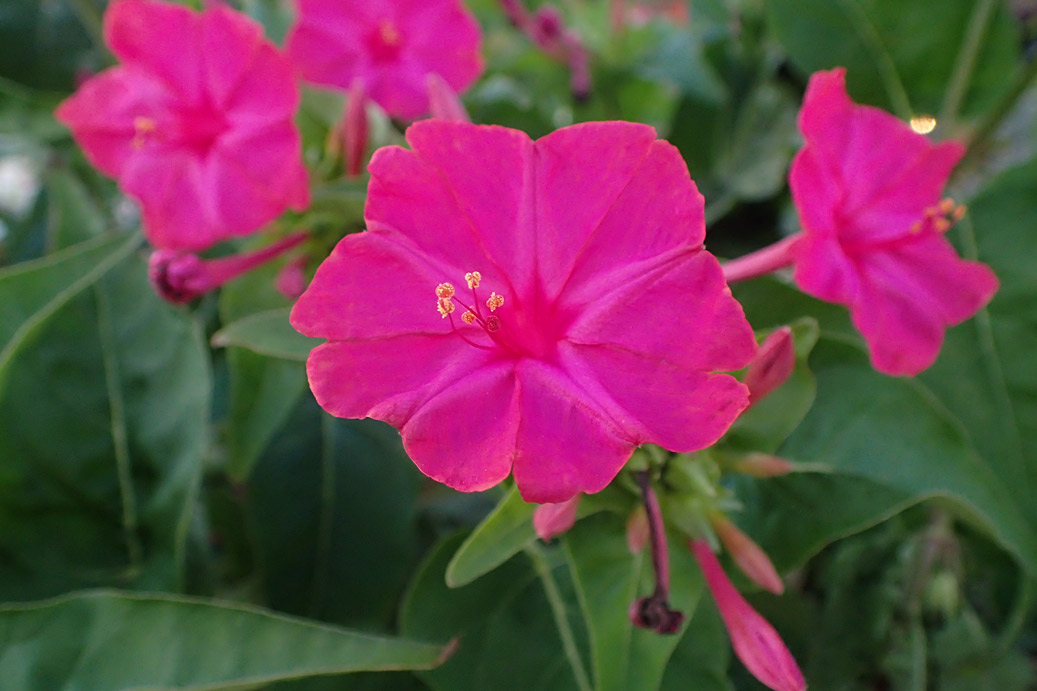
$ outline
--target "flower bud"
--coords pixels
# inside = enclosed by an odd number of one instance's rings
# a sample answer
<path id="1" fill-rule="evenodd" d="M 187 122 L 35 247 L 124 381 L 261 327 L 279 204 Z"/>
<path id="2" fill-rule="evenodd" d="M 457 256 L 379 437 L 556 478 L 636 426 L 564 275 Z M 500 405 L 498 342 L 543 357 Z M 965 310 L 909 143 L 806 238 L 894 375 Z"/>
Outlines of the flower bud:
<path id="1" fill-rule="evenodd" d="M 283 295 L 290 300 L 296 300 L 306 290 L 307 282 L 305 271 L 307 257 L 297 257 L 287 263 L 278 273 L 274 281 L 275 288 Z"/>
<path id="2" fill-rule="evenodd" d="M 538 506 L 535 510 L 533 516 L 533 524 L 539 538 L 546 541 L 569 530 L 575 523 L 578 506 L 581 495 L 577 494 L 569 500 L 558 503 L 545 503 Z"/>
<path id="3" fill-rule="evenodd" d="M 775 594 L 781 594 L 784 590 L 784 584 L 766 553 L 750 538 L 725 516 L 718 514 L 711 516 L 711 523 L 723 547 L 745 575 L 763 588 Z"/>
<path id="4" fill-rule="evenodd" d="M 626 525 L 626 536 L 628 548 L 632 554 L 641 554 L 650 537 L 650 528 L 648 515 L 643 506 L 639 506 L 631 514 Z"/>
<path id="5" fill-rule="evenodd" d="M 367 149 L 369 134 L 368 119 L 366 109 L 366 92 L 363 84 L 359 79 L 354 81 L 348 94 L 343 129 L 343 141 L 345 173 L 350 177 L 356 177 L 360 175 L 363 169 L 364 156 Z"/>
<path id="6" fill-rule="evenodd" d="M 176 304 L 189 302 L 211 289 L 205 262 L 196 255 L 175 250 L 160 249 L 153 252 L 149 258 L 148 267 L 149 280 L 158 295 L 167 301 Z"/>
<path id="7" fill-rule="evenodd" d="M 430 104 L 430 111 L 433 118 L 449 121 L 464 122 L 471 122 L 470 118 L 458 95 L 438 73 L 429 73 L 426 80 Z"/>
<path id="8" fill-rule="evenodd" d="M 766 620 L 747 603 L 730 582 L 708 544 L 703 540 L 692 540 L 689 545 L 702 571 L 726 627 L 736 655 L 755 678 L 774 691 L 805 691 L 806 683 L 798 666 L 777 632 Z"/>
<path id="9" fill-rule="evenodd" d="M 750 453 L 737 461 L 732 465 L 733 469 L 740 473 L 759 478 L 776 477 L 784 475 L 794 471 L 795 467 L 791 461 L 774 455 L 761 453 Z"/>
<path id="10" fill-rule="evenodd" d="M 796 361 L 791 329 L 786 326 L 772 332 L 761 345 L 758 354 L 747 370 L 743 383 L 748 387 L 750 394 L 750 406 L 761 400 L 785 383 L 794 371 Z"/>

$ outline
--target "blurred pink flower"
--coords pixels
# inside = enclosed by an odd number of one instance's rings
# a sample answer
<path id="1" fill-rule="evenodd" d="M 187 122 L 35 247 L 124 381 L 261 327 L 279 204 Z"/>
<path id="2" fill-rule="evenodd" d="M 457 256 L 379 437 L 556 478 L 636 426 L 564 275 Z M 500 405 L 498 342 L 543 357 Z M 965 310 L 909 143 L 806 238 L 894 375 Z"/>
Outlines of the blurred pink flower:
<path id="1" fill-rule="evenodd" d="M 368 96 L 394 117 L 413 119 L 428 113 L 429 106 L 426 78 L 429 73 L 437 73 L 457 92 L 463 91 L 481 74 L 484 66 L 480 53 L 481 34 L 475 19 L 458 0 L 296 0 L 298 16 L 286 39 L 287 50 L 303 77 L 310 82 L 347 90 L 359 78 Z"/>
<path id="2" fill-rule="evenodd" d="M 790 186 L 805 232 L 792 248 L 796 282 L 808 294 L 849 307 L 854 324 L 867 340 L 875 369 L 894 375 L 913 375 L 930 366 L 938 356 L 946 328 L 969 318 L 990 300 L 999 286 L 995 274 L 984 264 L 962 260 L 943 234 L 964 210 L 940 196 L 951 172 L 965 150 L 956 142 L 933 143 L 894 116 L 876 108 L 854 104 L 846 93 L 844 69 L 816 73 L 810 80 L 798 123 L 807 143 L 794 160 L 790 174 Z"/>
<path id="3" fill-rule="evenodd" d="M 588 123 L 565 128 L 534 142 L 519 130 L 426 119 L 411 126 L 405 135 L 413 151 L 394 146 L 377 151 L 369 167 L 372 176 L 366 208 L 368 231 L 343 238 L 292 311 L 291 322 L 300 332 L 331 341 L 313 350 L 307 365 L 310 384 L 321 406 L 338 417 L 380 419 L 400 429 L 406 451 L 425 474 L 462 491 L 480 491 L 497 484 L 512 472 L 526 501 L 561 503 L 579 492 L 596 493 L 612 480 L 638 444 L 653 443 L 680 452 L 704 448 L 718 439 L 747 404 L 747 389 L 731 377 L 713 372 L 744 367 L 757 350 L 740 305 L 731 297 L 715 258 L 704 249 L 703 202 L 678 151 L 647 126 L 622 122 Z"/>
<path id="4" fill-rule="evenodd" d="M 571 529 L 575 523 L 581 494 L 577 494 L 568 500 L 558 503 L 545 503 L 540 505 L 535 509 L 532 521 L 536 532 L 539 538 L 546 541 Z"/>
<path id="5" fill-rule="evenodd" d="M 154 0 L 113 0 L 104 17 L 105 42 L 122 63 L 91 78 L 57 108 L 56 117 L 71 129 L 91 163 L 104 173 L 116 178 L 124 191 L 142 205 L 145 235 L 158 248 L 200 250 L 226 238 L 250 234 L 289 208 L 302 210 L 310 203 L 306 172 L 302 162 L 300 138 L 292 120 L 300 99 L 288 61 L 262 35 L 259 24 L 221 5 L 198 13 L 181 6 Z"/>
<path id="6" fill-rule="evenodd" d="M 691 540 L 690 546 L 706 580 L 728 632 L 736 655 L 755 678 L 774 691 L 803 691 L 807 686 L 798 666 L 777 632 L 767 621 L 746 602 L 727 577 L 707 542 L 703 540 Z"/>
<path id="7" fill-rule="evenodd" d="M 746 371 L 743 382 L 750 391 L 750 406 L 767 397 L 787 381 L 795 369 L 796 359 L 791 328 L 786 325 L 770 333 L 761 345 L 758 354 Z"/>

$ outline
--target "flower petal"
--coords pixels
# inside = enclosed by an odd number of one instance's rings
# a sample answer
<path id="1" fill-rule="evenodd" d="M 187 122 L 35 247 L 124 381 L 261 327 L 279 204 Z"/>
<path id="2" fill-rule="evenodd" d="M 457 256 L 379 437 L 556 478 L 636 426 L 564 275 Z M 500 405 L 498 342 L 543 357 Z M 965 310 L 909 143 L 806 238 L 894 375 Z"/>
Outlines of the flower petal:
<path id="1" fill-rule="evenodd" d="M 585 281 L 580 289 L 598 297 L 580 310 L 568 305 L 562 307 L 578 313 L 568 328 L 566 338 L 573 343 L 588 345 L 610 345 L 667 363 L 678 368 L 702 371 L 731 371 L 746 366 L 756 353 L 756 342 L 740 304 L 732 297 L 717 260 L 705 250 L 682 251 L 645 262 L 634 263 L 618 272 L 603 272 L 592 280 Z M 573 300 L 581 305 L 587 298 L 577 295 Z M 562 298 L 568 300 L 572 291 L 567 291 Z M 691 299 L 674 299 L 675 295 Z"/>
<path id="2" fill-rule="evenodd" d="M 440 272 L 419 252 L 388 232 L 368 231 L 346 236 L 320 266 L 312 282 L 292 310 L 291 321 L 294 328 L 311 337 L 345 340 L 377 339 L 412 333 L 435 335 L 450 333 L 450 320 L 441 318 L 436 309 L 435 286 L 443 280 Z"/>
<path id="3" fill-rule="evenodd" d="M 578 388 L 564 372 L 540 361 L 528 359 L 520 361 L 516 369 L 519 394 L 518 414 L 520 419 L 514 449 L 514 478 L 522 496 L 527 502 L 554 503 L 566 501 L 579 492 L 595 493 L 607 486 L 630 457 L 633 447 L 592 404 L 575 393 Z"/>
<path id="4" fill-rule="evenodd" d="M 748 405 L 747 388 L 731 376 L 678 368 L 666 362 L 607 345 L 580 345 L 562 344 L 560 351 L 563 366 L 612 418 L 634 444 L 654 443 L 672 451 L 689 452 L 708 447 L 718 440 Z"/>
<path id="5" fill-rule="evenodd" d="M 115 0 L 109 4 L 104 16 L 105 43 L 123 63 L 139 67 L 160 77 L 187 103 L 197 106 L 203 102 L 204 93 L 200 25 L 200 15 L 183 6 L 157 0 Z"/>
<path id="6" fill-rule="evenodd" d="M 519 424 L 519 403 L 514 362 L 498 361 L 472 371 L 428 401 L 417 410 L 401 430 L 405 450 L 421 471 L 430 477 L 460 491 L 480 491 L 496 485 L 509 474 L 515 450 L 515 439 Z"/>

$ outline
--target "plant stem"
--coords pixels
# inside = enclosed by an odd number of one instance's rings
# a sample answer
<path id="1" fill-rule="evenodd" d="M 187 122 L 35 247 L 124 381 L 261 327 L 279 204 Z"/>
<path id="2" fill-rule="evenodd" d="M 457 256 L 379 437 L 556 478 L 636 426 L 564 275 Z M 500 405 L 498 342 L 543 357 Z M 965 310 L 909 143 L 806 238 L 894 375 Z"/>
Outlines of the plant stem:
<path id="1" fill-rule="evenodd" d="M 592 691 L 592 686 L 575 642 L 575 637 L 568 621 L 565 603 L 551 573 L 551 569 L 541 548 L 536 544 L 531 544 L 523 550 L 531 560 L 544 589 L 547 598 L 560 636 L 567 659 L 573 671 L 576 683 L 580 691 Z"/>
<path id="2" fill-rule="evenodd" d="M 967 27 L 949 84 L 938 117 L 939 122 L 951 122 L 956 116 L 970 84 L 977 59 L 997 3 L 993 0 L 978 0 L 969 19 Z"/>
<path id="3" fill-rule="evenodd" d="M 794 260 L 793 250 L 801 235 L 797 234 L 733 260 L 721 264 L 726 281 L 730 284 L 762 276 L 791 265 Z"/>

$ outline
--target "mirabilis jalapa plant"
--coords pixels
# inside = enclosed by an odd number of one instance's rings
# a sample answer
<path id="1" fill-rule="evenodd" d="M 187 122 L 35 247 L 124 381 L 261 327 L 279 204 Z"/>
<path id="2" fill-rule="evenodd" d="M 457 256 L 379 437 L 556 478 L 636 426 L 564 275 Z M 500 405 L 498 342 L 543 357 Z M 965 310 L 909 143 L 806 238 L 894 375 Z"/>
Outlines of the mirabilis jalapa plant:
<path id="1" fill-rule="evenodd" d="M 670 607 L 666 528 L 679 531 L 701 568 L 739 657 L 752 674 L 775 691 L 805 689 L 804 677 L 774 629 L 736 592 L 713 552 L 722 545 L 747 577 L 773 593 L 784 587 L 768 557 L 724 515 L 725 505 L 702 503 L 698 516 L 675 515 L 683 489 L 660 482 L 668 462 L 627 464 L 638 447 L 652 444 L 679 456 L 684 469 L 707 464 L 687 454 L 715 445 L 746 410 L 780 386 L 795 365 L 790 329 L 778 329 L 760 346 L 727 284 L 794 265 L 794 279 L 805 292 L 848 307 L 878 370 L 895 375 L 915 375 L 935 361 L 946 327 L 967 319 L 991 299 L 999 284 L 987 266 L 960 259 L 942 235 L 965 210 L 940 196 L 963 148 L 953 142 L 934 144 L 885 112 L 849 101 L 841 70 L 814 74 L 799 119 L 806 144 L 794 161 L 789 180 L 804 232 L 777 245 L 722 265 L 705 248 L 703 201 L 678 151 L 645 125 L 621 122 L 582 123 L 534 140 L 516 129 L 439 120 L 417 122 L 406 130 L 407 145 L 382 148 L 371 159 L 364 231 L 342 238 L 291 311 L 291 324 L 306 335 L 328 340 L 310 353 L 306 368 L 315 399 L 333 416 L 381 419 L 400 430 L 405 449 L 423 473 L 460 491 L 482 491 L 512 478 L 525 500 L 540 503 L 532 522 L 545 540 L 573 526 L 581 496 L 625 483 L 643 506 L 630 522 L 631 548 L 651 543 L 656 591 L 631 603 L 632 623 L 664 634 L 680 630 L 684 616 Z M 430 111 L 465 119 L 455 94 L 482 73 L 478 27 L 456 1 L 344 3 L 301 0 L 286 57 L 263 38 L 256 24 L 218 3 L 201 13 L 154 0 L 114 0 L 105 17 L 105 40 L 123 64 L 91 79 L 57 111 L 92 161 L 142 204 L 145 234 L 158 249 L 151 261 L 152 282 L 169 301 L 185 302 L 303 243 L 306 233 L 294 233 L 252 253 L 211 261 L 185 253 L 257 231 L 287 209 L 304 210 L 310 193 L 293 117 L 300 97 L 292 74 L 350 91 L 348 172 L 357 172 L 366 139 L 365 98 L 408 120 Z M 773 456 L 749 455 L 738 468 L 762 477 L 789 472 L 794 466 Z M 456 50 L 441 55 L 423 17 L 456 39 Z M 257 182 L 250 170 L 272 168 L 281 174 Z"/>

